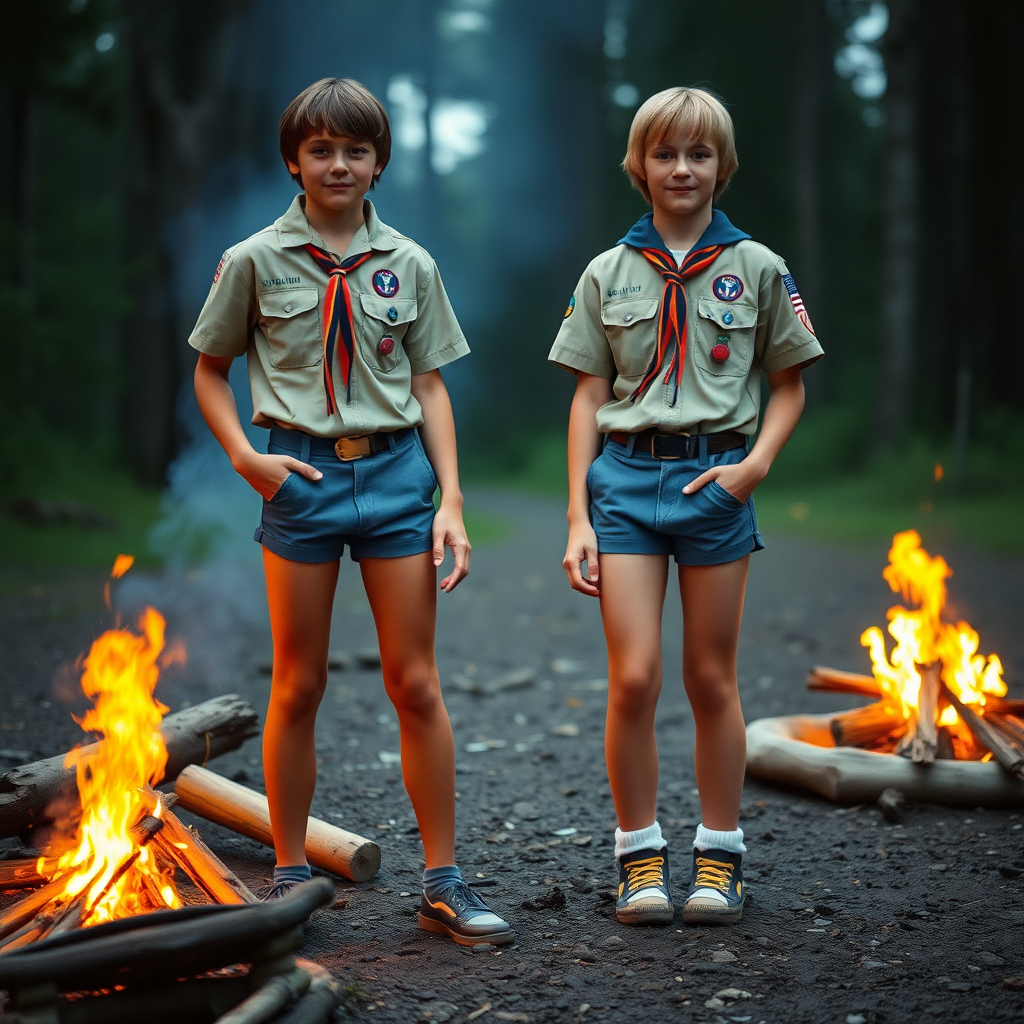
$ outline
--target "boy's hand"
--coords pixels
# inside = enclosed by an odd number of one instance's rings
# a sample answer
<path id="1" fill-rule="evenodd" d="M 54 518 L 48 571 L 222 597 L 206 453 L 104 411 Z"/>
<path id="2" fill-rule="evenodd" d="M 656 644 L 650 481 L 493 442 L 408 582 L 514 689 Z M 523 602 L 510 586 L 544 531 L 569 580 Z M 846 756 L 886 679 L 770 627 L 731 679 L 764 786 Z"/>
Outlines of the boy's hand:
<path id="1" fill-rule="evenodd" d="M 600 597 L 600 587 L 598 545 L 595 531 L 589 522 L 570 526 L 567 548 L 563 561 L 563 567 L 567 574 L 572 588 L 588 596 Z M 588 573 L 585 578 L 582 573 L 581 566 L 582 561 L 587 561 Z"/>
<path id="2" fill-rule="evenodd" d="M 717 480 L 718 484 L 739 502 L 745 503 L 756 487 L 764 478 L 766 474 L 755 461 L 748 456 L 742 463 L 712 467 L 689 483 L 682 489 L 684 494 L 691 496 L 713 480 Z"/>
<path id="3" fill-rule="evenodd" d="M 444 560 L 444 546 L 452 548 L 455 564 L 451 573 L 440 581 L 440 589 L 449 594 L 469 573 L 471 547 L 464 525 L 461 509 L 446 505 L 443 501 L 433 520 L 433 564 L 438 568 Z"/>
<path id="4" fill-rule="evenodd" d="M 235 466 L 236 471 L 267 501 L 271 501 L 291 471 L 298 473 L 313 481 L 321 480 L 323 474 L 312 466 L 290 456 L 252 452 L 241 462 Z"/>

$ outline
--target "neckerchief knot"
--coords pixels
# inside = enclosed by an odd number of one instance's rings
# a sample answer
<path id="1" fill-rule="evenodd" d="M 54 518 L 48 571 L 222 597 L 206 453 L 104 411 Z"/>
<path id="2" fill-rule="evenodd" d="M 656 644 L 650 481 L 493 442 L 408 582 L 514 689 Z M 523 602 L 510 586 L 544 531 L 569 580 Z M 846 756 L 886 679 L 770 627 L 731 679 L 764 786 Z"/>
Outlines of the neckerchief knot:
<path id="1" fill-rule="evenodd" d="M 373 255 L 372 251 L 361 253 L 337 262 L 331 254 L 312 243 L 308 243 L 304 247 L 320 267 L 328 272 L 328 282 L 324 297 L 323 324 L 323 378 L 328 415 L 333 415 L 336 409 L 333 376 L 334 353 L 337 349 L 341 378 L 345 388 L 346 402 L 350 400 L 351 371 L 355 356 L 355 332 L 351 296 L 346 274 L 359 266 Z"/>

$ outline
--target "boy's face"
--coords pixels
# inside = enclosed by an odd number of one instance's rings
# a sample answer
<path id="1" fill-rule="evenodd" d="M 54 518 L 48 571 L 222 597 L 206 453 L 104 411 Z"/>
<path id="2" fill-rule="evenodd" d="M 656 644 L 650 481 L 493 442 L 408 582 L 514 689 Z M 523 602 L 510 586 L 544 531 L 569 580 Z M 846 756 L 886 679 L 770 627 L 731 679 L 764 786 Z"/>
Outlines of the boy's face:
<path id="1" fill-rule="evenodd" d="M 700 211 L 711 203 L 718 180 L 719 156 L 717 149 L 712 143 L 695 141 L 683 135 L 663 140 L 649 146 L 645 155 L 644 166 L 648 187 L 654 207 L 674 216 L 683 216 Z"/>
<path id="2" fill-rule="evenodd" d="M 377 163 L 376 152 L 372 143 L 345 137 L 324 134 L 310 136 L 303 140 L 298 149 L 298 163 L 286 162 L 291 174 L 300 174 L 307 201 L 327 212 L 340 213 L 361 202 L 373 181 L 373 176 L 381 170 Z"/>

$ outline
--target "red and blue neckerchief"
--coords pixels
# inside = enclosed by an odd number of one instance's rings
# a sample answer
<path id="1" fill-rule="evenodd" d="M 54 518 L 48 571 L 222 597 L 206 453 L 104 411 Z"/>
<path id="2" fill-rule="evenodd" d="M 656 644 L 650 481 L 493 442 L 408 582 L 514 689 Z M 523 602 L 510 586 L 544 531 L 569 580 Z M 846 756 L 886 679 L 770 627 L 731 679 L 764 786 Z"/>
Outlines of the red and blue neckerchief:
<path id="1" fill-rule="evenodd" d="M 619 242 L 636 249 L 657 269 L 665 281 L 658 323 L 656 348 L 650 364 L 640 383 L 630 396 L 631 404 L 644 394 L 658 376 L 665 370 L 663 383 L 667 385 L 674 376 L 675 384 L 671 405 L 675 405 L 682 379 L 687 341 L 687 302 L 685 281 L 709 267 L 727 247 L 751 236 L 734 227 L 724 213 L 716 209 L 712 213 L 711 223 L 679 267 L 654 226 L 652 213 L 645 214 Z"/>
<path id="2" fill-rule="evenodd" d="M 325 293 L 323 317 L 323 377 L 328 415 L 333 415 L 336 409 L 333 376 L 334 353 L 337 348 L 341 378 L 345 388 L 346 402 L 350 401 L 350 386 L 352 366 L 355 358 L 355 332 L 350 290 L 347 280 L 347 273 L 364 263 L 373 255 L 372 251 L 358 254 L 337 263 L 331 254 L 309 242 L 304 247 L 322 269 L 328 272 L 328 282 Z"/>

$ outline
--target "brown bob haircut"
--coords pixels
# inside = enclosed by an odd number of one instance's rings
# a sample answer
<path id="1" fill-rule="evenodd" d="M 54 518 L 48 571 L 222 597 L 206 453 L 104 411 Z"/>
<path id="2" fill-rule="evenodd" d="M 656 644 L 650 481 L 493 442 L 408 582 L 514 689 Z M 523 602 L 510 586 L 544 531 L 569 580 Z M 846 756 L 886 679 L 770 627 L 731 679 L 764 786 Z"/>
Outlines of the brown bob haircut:
<path id="1" fill-rule="evenodd" d="M 324 78 L 307 87 L 288 106 L 282 115 L 279 126 L 280 152 L 286 163 L 298 164 L 298 148 L 305 139 L 320 134 L 351 138 L 373 144 L 381 174 L 391 158 L 391 136 L 388 118 L 383 106 L 362 84 L 352 79 Z M 371 190 L 379 180 L 380 172 L 374 175 Z M 293 173 L 292 178 L 301 186 L 301 176 Z"/>
<path id="2" fill-rule="evenodd" d="M 634 116 L 628 137 L 627 150 L 622 166 L 634 186 L 650 204 L 651 198 L 647 185 L 644 162 L 648 148 L 680 134 L 696 142 L 709 143 L 716 148 L 719 158 L 718 182 L 714 194 L 715 201 L 721 196 L 738 166 L 733 123 L 730 115 L 720 100 L 708 91 L 690 87 L 673 87 L 653 95 L 642 104 Z"/>

